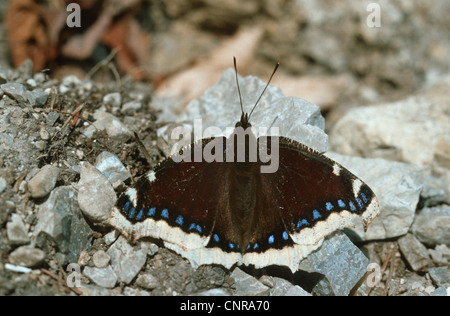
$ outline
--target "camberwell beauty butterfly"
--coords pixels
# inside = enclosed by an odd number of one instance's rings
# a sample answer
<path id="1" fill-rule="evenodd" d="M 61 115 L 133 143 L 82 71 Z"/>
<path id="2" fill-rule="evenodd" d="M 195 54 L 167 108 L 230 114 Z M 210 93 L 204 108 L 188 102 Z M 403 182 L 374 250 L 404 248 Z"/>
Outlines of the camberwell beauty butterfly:
<path id="1" fill-rule="evenodd" d="M 203 264 L 219 264 L 229 268 L 235 264 L 253 265 L 257 268 L 273 265 L 288 266 L 294 273 L 300 261 L 321 245 L 324 237 L 335 231 L 353 225 L 354 218 L 361 218 L 365 229 L 380 212 L 375 195 L 369 187 L 345 168 L 318 152 L 289 138 L 274 136 L 256 138 L 250 127 L 250 114 L 244 113 L 240 92 L 242 116 L 230 137 L 215 137 L 203 139 L 183 148 L 179 152 L 163 161 L 120 196 L 109 221 L 127 237 L 134 240 L 144 237 L 162 239 L 166 247 L 173 250 L 189 260 L 195 268 Z M 269 162 L 261 155 L 252 155 L 252 147 L 258 152 L 265 153 L 278 160 L 276 172 L 261 172 Z M 203 158 L 195 159 L 196 153 L 209 151 L 214 159 Z M 243 146 L 245 153 L 239 157 L 239 150 Z M 236 61 L 234 60 L 237 81 Z"/>

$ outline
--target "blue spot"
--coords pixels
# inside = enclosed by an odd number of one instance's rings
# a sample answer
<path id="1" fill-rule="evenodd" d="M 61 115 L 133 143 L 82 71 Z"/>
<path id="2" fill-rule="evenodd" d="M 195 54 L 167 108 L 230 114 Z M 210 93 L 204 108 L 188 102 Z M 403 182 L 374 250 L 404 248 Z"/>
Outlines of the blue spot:
<path id="1" fill-rule="evenodd" d="M 354 212 L 355 210 L 356 212 L 356 208 L 352 201 L 349 201 L 350 210 Z"/>
<path id="2" fill-rule="evenodd" d="M 235 245 L 233 243 L 229 242 L 229 247 L 230 249 L 234 249 Z"/>
<path id="3" fill-rule="evenodd" d="M 130 219 L 133 219 L 135 215 L 136 211 L 134 207 L 130 210 L 130 211 L 128 215 L 129 220 Z"/>
<path id="4" fill-rule="evenodd" d="M 127 201 L 123 207 L 122 209 L 126 214 L 128 211 L 131 203 L 129 202 L 131 201 Z"/>
<path id="5" fill-rule="evenodd" d="M 165 218 L 166 219 L 170 218 L 169 217 L 169 213 L 167 209 L 163 209 L 161 213 L 161 217 Z"/>
<path id="6" fill-rule="evenodd" d="M 202 229 L 200 225 L 193 223 L 189 226 L 189 230 L 188 228 L 189 231 L 194 230 L 195 230 L 199 233 L 202 233 Z"/>
<path id="7" fill-rule="evenodd" d="M 257 243 L 255 243 L 253 247 L 254 251 L 255 250 L 259 248 L 259 244 Z"/>
<path id="8" fill-rule="evenodd" d="M 182 226 L 184 221 L 183 218 L 183 216 L 181 215 L 179 215 L 176 220 L 175 222 L 179 225 Z"/>
<path id="9" fill-rule="evenodd" d="M 326 209 L 327 211 L 331 211 L 334 207 L 332 203 L 331 202 L 327 202 L 326 205 Z"/>
<path id="10" fill-rule="evenodd" d="M 305 219 L 301 219 L 303 220 L 299 220 L 296 226 L 297 231 L 298 230 L 303 226 L 308 226 L 309 224 L 307 220 Z"/>
<path id="11" fill-rule="evenodd" d="M 344 202 L 340 199 L 339 198 L 338 203 L 339 207 L 341 208 L 345 208 L 346 206 Z"/>
<path id="12" fill-rule="evenodd" d="M 137 221 L 139 221 L 143 219 L 144 215 L 144 213 L 143 209 L 141 209 L 138 214 L 136 218 Z"/>
<path id="13" fill-rule="evenodd" d="M 215 242 L 219 242 L 220 239 L 219 238 L 217 234 L 215 234 L 214 233 L 213 238 Z"/>
<path id="14" fill-rule="evenodd" d="M 282 237 L 284 240 L 288 240 L 289 237 L 287 232 L 285 230 L 282 235 Z"/>
<path id="15" fill-rule="evenodd" d="M 147 217 L 151 217 L 155 215 L 156 209 L 157 208 L 150 208 L 147 214 Z"/>
<path id="16" fill-rule="evenodd" d="M 271 244 L 275 243 L 274 242 L 274 236 L 272 235 L 270 235 L 268 239 L 268 243 Z"/>
<path id="17" fill-rule="evenodd" d="M 360 198 L 356 198 L 356 201 L 360 209 L 361 207 L 361 210 L 364 206 L 364 205 L 361 199 Z"/>
<path id="18" fill-rule="evenodd" d="M 313 220 L 317 220 L 317 219 L 321 218 L 321 217 L 320 213 L 316 210 L 313 210 Z"/>
<path id="19" fill-rule="evenodd" d="M 367 204 L 368 200 L 366 196 L 362 191 L 360 194 L 360 195 L 362 198 L 365 204 L 366 202 Z"/>

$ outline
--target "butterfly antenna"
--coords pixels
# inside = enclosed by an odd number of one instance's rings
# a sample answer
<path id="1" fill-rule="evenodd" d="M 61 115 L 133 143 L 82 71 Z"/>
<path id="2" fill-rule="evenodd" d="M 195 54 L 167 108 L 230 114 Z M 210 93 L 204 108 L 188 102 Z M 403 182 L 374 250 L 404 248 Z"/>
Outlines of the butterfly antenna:
<path id="1" fill-rule="evenodd" d="M 249 115 L 249 120 L 253 112 L 260 100 L 270 83 L 272 78 L 277 70 L 280 64 L 278 61 L 264 89 L 256 102 Z"/>
<path id="2" fill-rule="evenodd" d="M 242 114 L 244 114 L 243 105 L 240 89 L 238 79 L 237 65 L 236 61 L 236 57 L 233 57 L 235 72 L 236 82 L 239 96 L 241 108 Z"/>

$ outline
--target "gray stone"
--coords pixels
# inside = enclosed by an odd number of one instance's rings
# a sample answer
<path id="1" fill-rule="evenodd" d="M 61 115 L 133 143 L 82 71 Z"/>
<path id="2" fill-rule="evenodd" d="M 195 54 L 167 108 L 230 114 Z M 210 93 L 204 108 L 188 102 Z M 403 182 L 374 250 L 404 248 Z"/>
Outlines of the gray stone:
<path id="1" fill-rule="evenodd" d="M 21 84 L 16 82 L 9 82 L 11 83 L 6 83 L 1 85 L 0 87 L 6 95 L 22 104 L 28 101 L 27 100 L 25 93 L 27 90 L 24 85 Z"/>
<path id="2" fill-rule="evenodd" d="M 448 296 L 447 289 L 446 287 L 442 286 L 440 287 L 439 287 L 434 291 L 429 295 L 431 296 Z M 448 289 L 450 290 L 450 286 Z M 450 291 L 449 292 L 450 294 Z"/>
<path id="3" fill-rule="evenodd" d="M 428 253 L 429 252 L 432 259 L 438 262 L 445 263 L 449 263 L 450 261 L 450 248 L 445 245 L 438 245 L 434 248 L 436 249 L 428 249 Z"/>
<path id="4" fill-rule="evenodd" d="M 104 268 L 108 266 L 110 262 L 110 256 L 103 250 L 99 250 L 95 252 L 92 258 L 93 260 L 94 265 L 98 268 Z"/>
<path id="5" fill-rule="evenodd" d="M 152 290 L 158 287 L 160 284 L 157 278 L 152 275 L 153 274 L 147 273 L 140 273 L 135 282 L 135 286 L 136 285 L 143 288 L 148 290 Z"/>
<path id="6" fill-rule="evenodd" d="M 45 252 L 39 249 L 25 246 L 21 246 L 13 251 L 9 256 L 9 262 L 13 264 L 31 268 L 38 266 L 44 262 L 46 256 Z"/>
<path id="7" fill-rule="evenodd" d="M 411 268 L 415 271 L 419 271 L 431 264 L 428 254 L 428 252 L 424 245 L 411 234 L 407 234 L 399 239 L 398 242 L 399 248 L 404 257 Z"/>
<path id="8" fill-rule="evenodd" d="M 28 187 L 33 198 L 41 198 L 47 196 L 54 188 L 56 184 L 57 179 L 59 175 L 60 171 L 58 167 L 50 165 L 45 165 L 28 183 Z"/>
<path id="9" fill-rule="evenodd" d="M 230 276 L 235 282 L 235 287 L 232 291 L 233 296 L 250 296 L 267 295 L 271 289 L 262 283 L 252 276 L 244 272 L 240 269 L 236 267 Z"/>
<path id="10" fill-rule="evenodd" d="M 450 245 L 450 206 L 445 205 L 422 209 L 415 219 L 411 231 L 417 238 L 421 242 L 430 247 L 433 247 L 439 244 L 445 244 Z"/>
<path id="11" fill-rule="evenodd" d="M 137 247 L 132 247 L 123 236 L 120 236 L 112 246 L 108 249 L 107 253 L 111 259 L 111 265 L 118 278 L 119 281 L 128 284 L 132 281 L 142 268 L 146 261 L 149 248 L 148 243 L 140 243 Z"/>
<path id="12" fill-rule="evenodd" d="M 61 114 L 57 112 L 52 112 L 54 111 L 50 112 L 49 112 L 46 119 L 46 124 L 49 126 L 53 126 L 56 122 L 61 116 Z"/>
<path id="13" fill-rule="evenodd" d="M 93 124 L 96 126 L 89 126 L 83 133 L 86 137 L 91 138 L 94 132 L 98 130 L 105 130 L 109 137 L 117 137 L 126 140 L 132 137 L 133 133 L 117 118 L 113 115 L 106 112 L 102 107 L 94 112 L 94 117 L 95 121 Z"/>
<path id="14" fill-rule="evenodd" d="M 298 269 L 311 273 L 319 274 L 323 276 L 313 289 L 311 293 L 319 295 L 328 295 L 347 296 L 355 285 L 365 274 L 369 261 L 364 255 L 350 240 L 343 232 L 337 232 L 325 238 L 322 247 L 312 253 L 306 258 L 300 262 Z"/>
<path id="15" fill-rule="evenodd" d="M 378 158 L 373 159 L 345 156 L 330 152 L 325 155 L 341 164 L 369 185 L 376 195 L 380 206 L 380 215 L 373 221 L 365 233 L 359 219 L 355 224 L 354 230 L 362 240 L 375 240 L 398 237 L 407 233 L 413 222 L 422 187 L 421 181 L 422 177 L 422 169 L 414 165 L 386 160 Z"/>
<path id="16" fill-rule="evenodd" d="M 320 111 L 319 107 L 302 99 L 291 97 L 285 97 L 279 88 L 274 86 L 269 86 L 261 99 L 250 120 L 253 127 L 257 128 L 262 127 L 268 128 L 272 125 L 279 128 L 279 134 L 296 140 L 321 152 L 327 151 L 328 145 L 328 138 L 324 131 L 325 123 Z M 203 129 L 212 126 L 218 127 L 225 133 L 226 126 L 233 128 L 241 116 L 241 110 L 238 91 L 236 86 L 235 73 L 233 69 L 228 69 L 222 75 L 217 84 L 210 88 L 201 96 L 200 100 L 195 100 L 189 103 L 186 110 L 187 115 L 179 121 L 201 119 Z M 254 76 L 248 76 L 244 78 L 239 77 L 240 88 L 245 112 L 249 113 L 265 87 L 267 83 Z"/>
<path id="17" fill-rule="evenodd" d="M 110 93 L 104 96 L 102 100 L 103 104 L 108 105 L 114 108 L 117 108 L 121 106 L 122 100 L 121 94 L 118 92 L 113 92 L 115 93 Z"/>
<path id="18" fill-rule="evenodd" d="M 12 221 L 7 223 L 7 234 L 9 242 L 14 245 L 20 245 L 27 244 L 30 240 L 28 236 L 28 232 L 20 216 L 16 214 L 12 214 L 11 220 Z"/>
<path id="19" fill-rule="evenodd" d="M 117 282 L 118 279 L 111 266 L 108 266 L 103 268 L 91 267 L 85 267 L 83 271 L 83 274 L 96 284 L 102 287 L 107 288 L 113 288 Z"/>
<path id="20" fill-rule="evenodd" d="M 67 254 L 67 260 L 70 262 L 77 262 L 79 253 L 83 250 L 89 249 L 93 231 L 86 222 L 78 205 L 77 200 L 77 191 L 71 186 L 59 187 L 53 190 L 46 202 L 42 204 L 38 207 L 37 216 L 38 221 L 35 227 L 34 232 L 35 236 L 42 234 L 50 236 L 55 242 L 61 252 Z"/>
<path id="21" fill-rule="evenodd" d="M 381 157 L 391 160 L 401 161 L 421 165 L 432 165 L 435 159 L 437 145 L 444 135 L 450 135 L 450 103 L 446 102 L 439 103 L 432 100 L 418 97 L 414 97 L 402 101 L 374 106 L 360 107 L 354 108 L 347 112 L 336 124 L 330 134 L 330 148 L 334 151 L 351 156 L 355 155 L 369 157 Z"/>
<path id="22" fill-rule="evenodd" d="M 81 165 L 80 180 L 78 184 L 78 202 L 80 207 L 83 212 L 93 223 L 100 224 L 104 223 L 110 216 L 111 211 L 116 202 L 117 197 L 108 179 L 96 168 L 87 162 L 83 162 Z"/>
<path id="23" fill-rule="evenodd" d="M 41 107 L 45 105 L 48 99 L 49 95 L 49 93 L 44 91 L 28 91 L 26 94 L 26 96 L 30 105 L 32 106 L 36 106 Z"/>
<path id="24" fill-rule="evenodd" d="M 109 246 L 115 242 L 120 235 L 120 231 L 119 231 L 116 229 L 115 229 L 110 232 L 104 235 L 103 237 L 104 243 L 105 241 L 106 246 Z"/>
<path id="25" fill-rule="evenodd" d="M 122 107 L 120 111 L 122 114 L 129 115 L 133 115 L 142 108 L 142 103 L 139 101 L 131 101 L 122 105 Z"/>
<path id="26" fill-rule="evenodd" d="M 442 286 L 450 287 L 450 268 L 445 266 L 444 266 L 442 267 L 437 267 L 428 269 L 428 273 L 430 276 L 434 284 L 439 287 Z"/>
<path id="27" fill-rule="evenodd" d="M 111 153 L 105 151 L 100 154 L 96 159 L 95 167 L 106 177 L 111 184 L 113 184 L 120 180 L 124 181 L 130 178 L 132 176 L 119 159 L 118 157 Z"/>
<path id="28" fill-rule="evenodd" d="M 291 287 L 285 292 L 284 296 L 312 296 L 312 295 L 303 289 L 299 286 L 296 285 Z"/>
<path id="29" fill-rule="evenodd" d="M 310 294 L 297 285 L 294 285 L 290 282 L 284 279 L 276 277 L 272 278 L 273 285 L 269 293 L 270 296 L 311 296 L 311 294 Z"/>
<path id="30" fill-rule="evenodd" d="M 7 186 L 7 183 L 5 179 L 1 177 L 0 178 L 0 194 L 4 192 Z"/>

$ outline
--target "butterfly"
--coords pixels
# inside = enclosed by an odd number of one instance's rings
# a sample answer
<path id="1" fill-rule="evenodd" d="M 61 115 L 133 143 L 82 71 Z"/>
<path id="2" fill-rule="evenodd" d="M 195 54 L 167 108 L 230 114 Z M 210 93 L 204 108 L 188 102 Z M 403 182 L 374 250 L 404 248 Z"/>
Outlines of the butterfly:
<path id="1" fill-rule="evenodd" d="M 361 218 L 365 229 L 379 213 L 379 206 L 375 195 L 368 185 L 339 164 L 320 153 L 294 140 L 280 136 L 255 136 L 250 121 L 251 116 L 280 64 L 277 64 L 267 84 L 250 113 L 245 113 L 239 87 L 235 57 L 234 66 L 242 114 L 230 137 L 215 137 L 205 138 L 184 147 L 160 163 L 120 196 L 108 222 L 133 241 L 143 237 L 149 237 L 162 240 L 165 246 L 189 260 L 194 269 L 203 264 L 218 264 L 230 269 L 235 264 L 253 265 L 256 269 L 272 265 L 286 266 L 295 272 L 300 261 L 321 246 L 324 238 L 335 231 L 353 225 L 355 219 Z M 277 170 L 262 171 L 274 164 Z"/>

